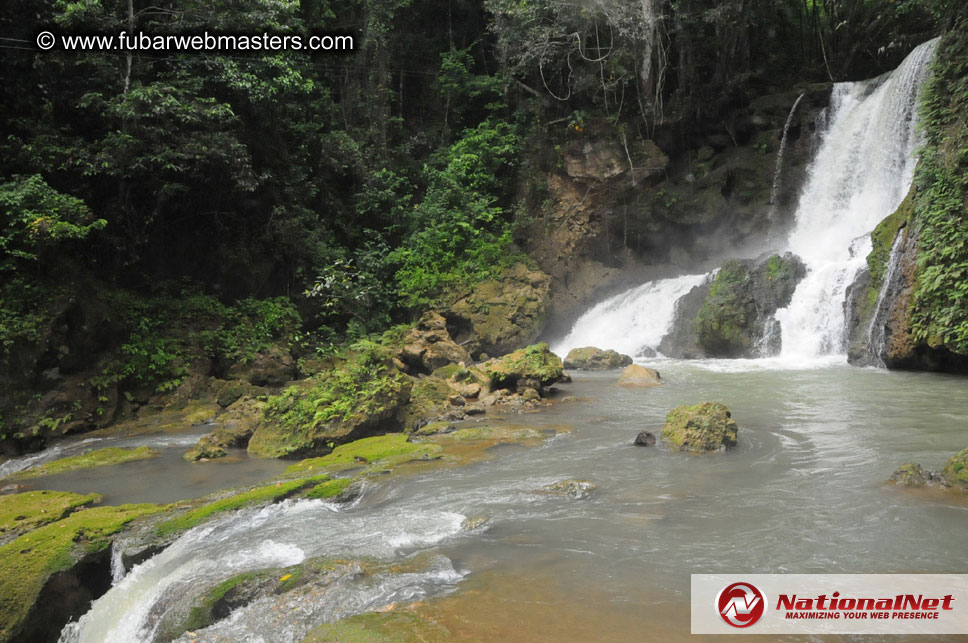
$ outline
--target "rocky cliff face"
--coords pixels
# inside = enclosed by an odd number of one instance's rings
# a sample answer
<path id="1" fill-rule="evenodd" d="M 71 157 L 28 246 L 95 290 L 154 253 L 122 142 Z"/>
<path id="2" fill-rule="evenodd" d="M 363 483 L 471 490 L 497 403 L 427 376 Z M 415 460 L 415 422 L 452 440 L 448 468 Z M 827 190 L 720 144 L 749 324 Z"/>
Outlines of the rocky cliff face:
<path id="1" fill-rule="evenodd" d="M 749 245 L 764 241 L 769 234 L 782 234 L 791 219 L 804 172 L 815 142 L 814 132 L 824 127 L 824 109 L 829 101 L 830 85 L 813 85 L 798 90 L 762 97 L 700 130 L 685 132 L 661 131 L 647 139 L 605 122 L 590 123 L 581 131 L 551 132 L 549 145 L 533 151 L 535 171 L 528 177 L 523 197 L 532 218 L 517 237 L 551 279 L 549 333 L 564 332 L 574 318 L 595 301 L 627 286 L 705 263 L 713 265 Z M 779 171 L 777 162 L 785 126 L 787 134 Z"/>

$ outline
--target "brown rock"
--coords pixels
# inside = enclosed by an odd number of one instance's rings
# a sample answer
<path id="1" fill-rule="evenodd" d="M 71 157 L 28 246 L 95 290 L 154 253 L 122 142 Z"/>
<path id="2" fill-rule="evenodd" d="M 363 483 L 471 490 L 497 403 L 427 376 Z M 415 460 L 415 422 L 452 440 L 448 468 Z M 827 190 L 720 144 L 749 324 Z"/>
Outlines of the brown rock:
<path id="1" fill-rule="evenodd" d="M 661 376 L 657 370 L 633 364 L 624 369 L 619 378 L 618 383 L 619 386 L 628 387 L 648 388 L 662 385 Z"/>

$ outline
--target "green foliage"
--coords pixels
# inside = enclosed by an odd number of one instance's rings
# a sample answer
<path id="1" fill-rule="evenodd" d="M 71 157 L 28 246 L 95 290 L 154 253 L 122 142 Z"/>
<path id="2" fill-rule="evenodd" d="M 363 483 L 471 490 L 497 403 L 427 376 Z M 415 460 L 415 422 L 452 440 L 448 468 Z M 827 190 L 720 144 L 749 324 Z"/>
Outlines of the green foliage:
<path id="1" fill-rule="evenodd" d="M 399 403 L 409 397 L 409 380 L 392 365 L 388 348 L 368 340 L 361 340 L 337 358 L 330 368 L 304 381 L 289 387 L 279 395 L 270 397 L 265 412 L 266 422 L 252 438 L 248 449 L 261 455 L 276 457 L 288 454 L 330 448 L 362 426 L 388 425 Z"/>
<path id="2" fill-rule="evenodd" d="M 188 373 L 191 360 L 202 358 L 217 358 L 245 362 L 251 360 L 255 354 L 278 342 L 286 344 L 295 336 L 301 322 L 300 316 L 289 299 L 282 297 L 262 300 L 244 299 L 229 307 L 189 285 L 179 288 L 168 287 L 159 294 L 148 298 L 121 291 L 107 293 L 107 298 L 128 333 L 120 346 L 117 358 L 109 363 L 100 375 L 92 379 L 92 384 L 101 389 L 118 382 L 152 386 L 160 392 L 170 391 L 177 387 Z"/>
<path id="3" fill-rule="evenodd" d="M 507 123 L 489 120 L 468 131 L 423 171 L 428 184 L 426 195 L 410 216 L 410 238 L 391 256 L 402 265 L 396 274 L 403 302 L 412 309 L 426 308 L 458 289 L 494 276 L 513 259 L 510 222 L 500 202 L 508 187 L 503 180 L 517 153 L 518 137 Z"/>
<path id="4" fill-rule="evenodd" d="M 915 337 L 934 347 L 942 347 L 963 355 L 968 354 L 968 36 L 964 28 L 968 23 L 967 19 L 945 36 L 936 54 L 932 77 L 922 92 L 921 119 L 926 140 L 915 176 L 914 216 L 919 232 L 918 268 L 911 319 Z"/>
<path id="5" fill-rule="evenodd" d="M 744 296 L 743 288 L 750 278 L 750 272 L 746 265 L 738 261 L 728 261 L 719 270 L 701 307 L 694 322 L 700 344 L 714 355 L 729 355 L 741 352 L 751 347 L 750 326 L 753 321 L 749 303 Z M 771 278 L 778 278 L 782 275 L 780 269 L 768 263 L 767 270 Z"/>
<path id="6" fill-rule="evenodd" d="M 63 241 L 84 239 L 93 231 L 103 229 L 107 222 L 103 219 L 94 219 L 89 208 L 83 201 L 73 196 L 61 193 L 50 187 L 41 176 L 36 174 L 28 176 L 16 176 L 13 180 L 0 184 L 0 273 L 10 273 L 26 262 L 38 262 L 49 258 L 51 252 L 60 246 Z"/>

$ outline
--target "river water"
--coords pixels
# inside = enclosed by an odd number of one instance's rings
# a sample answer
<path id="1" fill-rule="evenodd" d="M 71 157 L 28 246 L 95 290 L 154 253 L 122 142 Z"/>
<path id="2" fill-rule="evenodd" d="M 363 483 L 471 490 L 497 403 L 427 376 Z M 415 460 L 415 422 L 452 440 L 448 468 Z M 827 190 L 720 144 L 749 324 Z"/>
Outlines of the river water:
<path id="1" fill-rule="evenodd" d="M 576 374 L 574 384 L 561 386 L 562 392 L 580 399 L 510 419 L 536 426 L 568 424 L 573 431 L 538 447 L 503 447 L 491 461 L 372 484 L 358 503 L 340 510 L 319 501 L 299 501 L 236 515 L 192 532 L 126 577 L 98 602 L 66 640 L 151 640 L 162 607 L 184 591 L 200 591 L 240 571 L 287 565 L 318 556 L 361 557 L 394 563 L 419 555 L 434 561 L 428 569 L 409 575 L 379 575 L 364 587 L 348 586 L 336 593 L 299 596 L 290 605 L 260 603 L 186 640 L 296 641 L 313 625 L 392 602 L 423 601 L 418 608 L 467 640 L 623 640 L 687 637 L 690 573 L 967 572 L 968 498 L 952 492 L 905 490 L 885 482 L 897 466 L 909 459 L 939 469 L 947 457 L 967 445 L 968 407 L 964 378 L 934 374 L 890 372 L 837 365 L 786 371 L 769 361 L 658 362 L 666 385 L 643 390 L 618 388 L 617 373 Z M 694 456 L 631 445 L 637 431 L 659 432 L 666 412 L 677 405 L 711 399 L 727 403 L 740 427 L 738 447 L 724 454 Z M 567 478 L 587 479 L 599 487 L 589 499 L 579 500 L 532 493 L 548 483 Z M 467 532 L 460 525 L 465 518 L 487 518 L 486 526 Z M 280 609 L 297 614 L 279 622 Z"/>

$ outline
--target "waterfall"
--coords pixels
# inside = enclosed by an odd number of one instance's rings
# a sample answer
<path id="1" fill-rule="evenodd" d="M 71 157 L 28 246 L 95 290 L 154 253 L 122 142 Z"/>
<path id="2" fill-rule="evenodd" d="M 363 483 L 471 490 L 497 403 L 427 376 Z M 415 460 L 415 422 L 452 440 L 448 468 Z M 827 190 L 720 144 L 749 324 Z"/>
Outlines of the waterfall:
<path id="1" fill-rule="evenodd" d="M 772 221 L 776 218 L 777 200 L 780 186 L 784 153 L 786 146 L 789 129 L 791 125 L 793 117 L 800 102 L 804 98 L 805 94 L 800 94 L 794 103 L 790 111 L 783 127 L 781 139 L 776 161 L 773 182 L 771 188 L 769 219 Z"/>
<path id="2" fill-rule="evenodd" d="M 824 356 L 845 356 L 845 323 L 843 304 L 847 287 L 853 282 L 871 248 L 869 234 L 876 224 L 899 206 L 912 181 L 915 164 L 917 98 L 938 40 L 932 40 L 917 47 L 894 72 L 869 81 L 836 84 L 831 95 L 831 124 L 810 167 L 797 207 L 794 226 L 785 248 L 803 258 L 809 273 L 799 284 L 788 307 L 777 312 L 782 334 L 781 357 L 785 360 L 813 359 Z"/>
<path id="3" fill-rule="evenodd" d="M 878 296 L 867 332 L 867 354 L 870 364 L 883 367 L 884 363 L 882 356 L 885 348 L 887 317 L 890 310 L 891 299 L 889 295 L 899 275 L 904 242 L 906 235 L 906 229 L 900 229 L 897 234 L 892 247 L 889 260 L 883 278 L 883 283 Z"/>
<path id="4" fill-rule="evenodd" d="M 602 301 L 587 311 L 576 321 L 568 335 L 554 345 L 553 351 L 563 357 L 573 348 L 588 346 L 610 349 L 633 356 L 651 356 L 674 321 L 676 301 L 708 278 L 709 274 L 695 274 L 649 282 Z"/>

